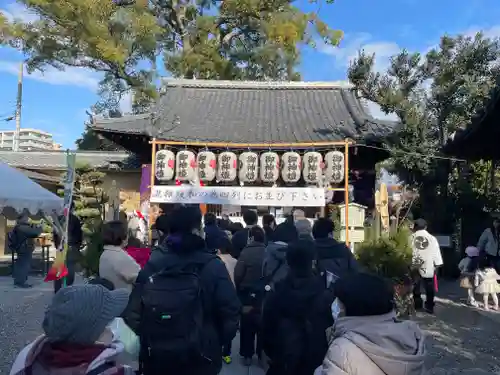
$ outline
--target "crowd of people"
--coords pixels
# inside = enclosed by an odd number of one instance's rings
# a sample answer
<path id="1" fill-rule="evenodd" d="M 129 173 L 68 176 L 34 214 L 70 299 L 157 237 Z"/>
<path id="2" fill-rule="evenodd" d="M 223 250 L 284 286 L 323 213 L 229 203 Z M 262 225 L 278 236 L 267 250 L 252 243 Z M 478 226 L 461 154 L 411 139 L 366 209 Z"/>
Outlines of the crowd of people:
<path id="1" fill-rule="evenodd" d="M 425 351 L 423 334 L 414 322 L 397 320 L 394 308 L 394 290 L 383 278 L 362 272 L 349 248 L 334 239 L 334 223 L 326 218 L 319 218 L 312 224 L 299 209 L 278 226 L 272 215 L 265 215 L 259 227 L 257 212 L 249 210 L 244 213 L 245 227 L 234 225 L 227 217 L 220 219 L 211 214 L 203 216 L 198 206 L 179 206 L 158 218 L 155 227 L 158 245 L 153 248 L 148 260 L 141 265 L 125 249 L 130 236 L 127 226 L 118 221 L 106 223 L 103 228 L 104 248 L 99 263 L 99 277 L 88 284 L 64 287 L 57 291 L 45 314 L 42 326 L 44 334 L 21 351 L 12 367 L 11 375 L 124 375 L 133 374 L 156 375 L 214 375 L 219 373 L 223 365 L 234 360 L 231 345 L 239 330 L 239 356 L 247 367 L 258 361 L 270 375 L 416 375 L 424 374 Z M 136 338 L 138 349 L 132 356 L 128 343 L 112 327 L 115 319 L 122 319 Z"/>

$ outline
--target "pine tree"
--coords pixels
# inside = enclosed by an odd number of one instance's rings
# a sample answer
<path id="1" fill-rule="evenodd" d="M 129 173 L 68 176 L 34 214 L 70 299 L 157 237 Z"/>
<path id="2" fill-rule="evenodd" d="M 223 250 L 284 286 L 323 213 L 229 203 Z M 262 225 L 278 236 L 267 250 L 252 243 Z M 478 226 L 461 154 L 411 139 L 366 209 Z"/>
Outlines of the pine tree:
<path id="1" fill-rule="evenodd" d="M 102 236 L 101 229 L 105 214 L 105 208 L 108 198 L 102 186 L 105 175 L 104 173 L 86 165 L 77 165 L 76 169 L 75 184 L 73 192 L 73 200 L 75 207 L 75 215 L 81 219 L 85 242 L 87 244 L 84 256 L 82 260 L 82 265 L 87 276 L 98 274 L 98 264 L 100 255 L 103 249 Z M 64 194 L 64 190 L 60 189 L 58 194 Z"/>
<path id="2" fill-rule="evenodd" d="M 500 76 L 500 44 L 498 40 L 487 38 L 479 32 L 474 36 L 443 36 L 439 45 L 424 55 L 404 50 L 391 58 L 391 62 L 386 72 L 378 72 L 374 70 L 374 55 L 368 55 L 362 51 L 351 65 L 348 74 L 349 78 L 363 97 L 379 104 L 384 112 L 396 114 L 402 125 L 386 146 L 391 154 L 392 169 L 406 184 L 419 189 L 422 215 L 436 223 L 436 227 L 447 232 L 451 232 L 452 216 L 457 207 L 456 196 L 452 197 L 453 190 L 457 186 L 452 186 L 450 177 L 455 165 L 450 161 L 440 157 L 441 150 L 453 132 L 470 124 L 472 117 L 488 100 L 492 89 Z"/>

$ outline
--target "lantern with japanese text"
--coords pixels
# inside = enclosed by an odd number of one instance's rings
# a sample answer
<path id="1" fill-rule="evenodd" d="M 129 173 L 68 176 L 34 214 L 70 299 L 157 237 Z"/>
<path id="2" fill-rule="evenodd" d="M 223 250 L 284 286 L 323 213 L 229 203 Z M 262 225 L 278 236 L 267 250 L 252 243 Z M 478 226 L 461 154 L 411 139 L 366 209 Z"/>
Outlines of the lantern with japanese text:
<path id="1" fill-rule="evenodd" d="M 344 179 L 345 168 L 344 167 L 344 154 L 339 151 L 329 151 L 325 156 L 325 177 L 327 182 L 332 183 L 341 183 Z"/>
<path id="2" fill-rule="evenodd" d="M 259 157 L 257 153 L 248 151 L 250 152 L 243 152 L 239 157 L 239 180 L 242 182 L 249 182 L 249 183 L 257 181 L 258 175 Z"/>
<path id="3" fill-rule="evenodd" d="M 235 180 L 237 176 L 237 165 L 238 163 L 236 154 L 232 152 L 227 151 L 221 153 L 218 155 L 217 170 L 217 180 L 221 182 L 231 182 Z"/>
<path id="4" fill-rule="evenodd" d="M 323 161 L 322 155 L 318 152 L 313 151 L 309 152 L 306 152 L 303 157 L 303 178 L 306 183 L 311 184 L 315 184 L 319 182 L 322 177 Z"/>
<path id="5" fill-rule="evenodd" d="M 196 159 L 195 155 L 192 151 L 186 150 L 182 150 L 177 153 L 176 158 L 176 179 L 180 181 L 190 181 L 194 180 L 195 176 Z"/>
<path id="6" fill-rule="evenodd" d="M 164 149 L 157 152 L 155 158 L 155 176 L 160 182 L 172 180 L 174 176 L 175 160 L 175 154 L 169 150 Z"/>
<path id="7" fill-rule="evenodd" d="M 214 181 L 216 174 L 216 156 L 213 152 L 207 151 L 202 151 L 197 154 L 197 159 L 198 176 L 200 181 Z"/>
<path id="8" fill-rule="evenodd" d="M 277 153 L 269 151 L 270 152 L 265 152 L 261 154 L 260 159 L 260 177 L 262 181 L 268 183 L 272 183 L 277 181 L 279 177 L 280 168 L 280 163 L 279 156 Z"/>
<path id="9" fill-rule="evenodd" d="M 301 176 L 301 158 L 298 152 L 287 152 L 282 155 L 282 164 L 281 175 L 284 182 L 289 183 L 293 183 L 298 182 Z"/>

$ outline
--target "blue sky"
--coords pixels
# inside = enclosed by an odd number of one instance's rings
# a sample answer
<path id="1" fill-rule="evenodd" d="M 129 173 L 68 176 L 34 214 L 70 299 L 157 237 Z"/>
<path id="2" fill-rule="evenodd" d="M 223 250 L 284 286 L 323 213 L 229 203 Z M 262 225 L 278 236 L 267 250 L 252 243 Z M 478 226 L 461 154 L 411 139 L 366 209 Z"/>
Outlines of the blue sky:
<path id="1" fill-rule="evenodd" d="M 444 34 L 472 33 L 481 30 L 490 36 L 500 36 L 500 2 L 495 0 L 337 0 L 333 5 L 321 5 L 319 16 L 332 27 L 343 30 L 346 35 L 339 48 L 320 46 L 315 49 L 304 49 L 300 69 L 305 81 L 333 81 L 346 79 L 346 67 L 360 48 L 377 55 L 377 68 L 383 69 L 389 58 L 403 48 L 413 51 L 425 52 L 439 41 L 439 37 Z M 71 149 L 83 130 L 86 117 L 85 111 L 97 100 L 96 92 L 99 75 L 94 72 L 76 69 L 68 69 L 62 72 L 49 69 L 43 74 L 38 72 L 24 77 L 22 126 L 40 129 L 52 133 L 56 141 Z M 18 68 L 21 56 L 13 50 L 0 47 L 0 119 L 13 113 L 15 104 Z M 12 0 L 1 0 L 0 9 L 12 16 L 27 19 L 33 17 Z M 300 0 L 301 8 L 308 10 L 317 9 L 317 5 L 312 5 L 306 0 Z M 12 122 L 0 121 L 0 129 L 9 129 L 16 125 Z M 129 106 L 129 101 L 124 100 L 123 107 Z"/>

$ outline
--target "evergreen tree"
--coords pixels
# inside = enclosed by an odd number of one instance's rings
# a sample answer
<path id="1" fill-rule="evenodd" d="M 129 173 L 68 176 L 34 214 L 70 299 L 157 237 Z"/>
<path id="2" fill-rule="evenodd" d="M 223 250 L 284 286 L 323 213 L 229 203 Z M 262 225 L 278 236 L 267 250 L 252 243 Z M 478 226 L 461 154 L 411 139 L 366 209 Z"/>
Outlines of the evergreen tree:
<path id="1" fill-rule="evenodd" d="M 79 217 L 82 223 L 82 229 L 84 234 L 84 238 L 87 245 L 82 264 L 86 274 L 90 276 L 97 274 L 99 258 L 103 248 L 101 229 L 105 214 L 105 208 L 108 198 L 102 186 L 105 173 L 97 170 L 86 165 L 77 165 L 76 169 L 75 184 L 73 194 L 73 201 L 75 205 L 75 215 Z M 58 194 L 64 194 L 63 188 Z"/>
<path id="2" fill-rule="evenodd" d="M 340 31 L 331 29 L 313 13 L 304 13 L 297 8 L 293 0 L 225 0 L 221 2 L 185 0 L 137 0 L 129 6 L 117 6 L 112 0 L 18 0 L 41 19 L 29 24 L 14 24 L 22 33 L 23 42 L 22 49 L 28 58 L 27 63 L 30 70 L 43 68 L 48 65 L 63 69 L 68 66 L 85 67 L 105 74 L 101 84 L 103 98 L 116 104 L 116 98 L 132 90 L 135 106 L 141 108 L 157 96 L 157 57 L 162 54 L 166 69 L 175 77 L 210 79 L 292 80 L 300 78 L 296 68 L 300 56 L 299 46 L 319 38 L 330 44 L 337 44 L 342 35 Z"/>
<path id="3" fill-rule="evenodd" d="M 95 151 L 119 151 L 123 150 L 120 146 L 108 140 L 94 131 L 94 130 L 86 126 L 86 128 L 79 139 L 75 141 L 78 150 Z"/>
<path id="4" fill-rule="evenodd" d="M 407 184 L 419 189 L 421 211 L 418 216 L 424 216 L 435 224 L 435 229 L 450 233 L 453 231 L 453 216 L 465 203 L 460 200 L 460 191 L 451 173 L 459 166 L 439 154 L 453 132 L 470 124 L 472 117 L 488 101 L 492 88 L 496 85 L 499 73 L 500 42 L 496 39 L 485 38 L 483 34 L 479 33 L 474 36 L 443 36 L 439 45 L 424 55 L 403 50 L 397 55 L 392 57 L 390 65 L 386 72 L 378 72 L 374 70 L 374 55 L 368 55 L 362 51 L 349 68 L 348 77 L 363 97 L 379 104 L 385 113 L 395 113 L 401 122 L 401 126 L 387 146 L 391 154 L 392 169 Z"/>

